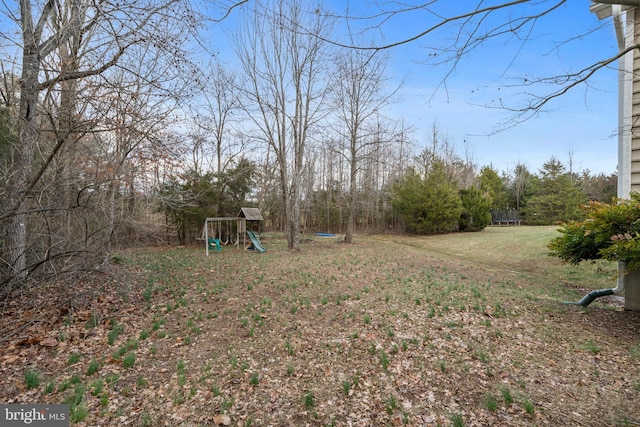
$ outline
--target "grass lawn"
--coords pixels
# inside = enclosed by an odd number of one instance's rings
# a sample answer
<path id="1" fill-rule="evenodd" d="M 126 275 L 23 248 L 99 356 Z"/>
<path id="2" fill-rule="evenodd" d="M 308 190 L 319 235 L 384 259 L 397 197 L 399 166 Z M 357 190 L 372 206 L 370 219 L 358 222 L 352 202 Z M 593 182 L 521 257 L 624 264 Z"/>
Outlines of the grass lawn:
<path id="1" fill-rule="evenodd" d="M 228 247 L 205 258 L 204 247 L 152 248 L 123 252 L 109 275 L 74 290 L 72 307 L 43 301 L 41 289 L 6 302 L 1 323 L 5 338 L 0 365 L 0 401 L 7 403 L 70 403 L 74 426 L 246 426 L 541 426 L 640 426 L 640 314 L 622 311 L 619 297 L 601 298 L 585 309 L 562 303 L 579 299 L 589 290 L 614 286 L 615 267 L 607 262 L 570 267 L 547 255 L 546 243 L 557 233 L 556 227 L 491 227 L 482 232 L 421 237 L 389 235 L 356 236 L 354 245 L 343 245 L 331 239 L 309 236 L 300 253 L 288 253 L 285 240 L 275 235 L 263 237 L 264 254 L 249 253 Z"/>

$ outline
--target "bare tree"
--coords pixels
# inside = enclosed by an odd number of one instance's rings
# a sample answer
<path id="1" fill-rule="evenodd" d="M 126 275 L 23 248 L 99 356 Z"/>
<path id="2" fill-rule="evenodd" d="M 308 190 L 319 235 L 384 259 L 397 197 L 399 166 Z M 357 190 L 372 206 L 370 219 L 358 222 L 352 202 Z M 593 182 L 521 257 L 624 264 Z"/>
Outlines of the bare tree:
<path id="1" fill-rule="evenodd" d="M 82 119 L 84 106 L 79 102 L 81 83 L 115 68 L 133 73 L 125 58 L 141 54 L 132 50 L 137 46 L 144 46 L 143 50 L 164 52 L 164 66 L 170 67 L 172 77 L 184 70 L 186 60 L 179 46 L 199 28 L 198 16 L 189 3 L 179 0 L 127 0 L 119 2 L 96 2 L 84 0 L 58 0 L 38 1 L 20 0 L 15 11 L 10 3 L 2 3 L 0 13 L 21 32 L 16 40 L 10 39 L 14 31 L 8 31 L 2 35 L 3 49 L 16 49 L 22 57 L 16 67 L 21 75 L 19 93 L 20 104 L 16 115 L 19 127 L 17 143 L 11 146 L 12 169 L 7 179 L 9 205 L 2 206 L 0 217 L 5 235 L 2 260 L 8 279 L 25 277 L 30 270 L 41 261 L 38 254 L 33 252 L 33 262 L 27 260 L 29 245 L 29 229 L 36 216 L 29 214 L 37 210 L 41 212 L 59 210 L 63 206 L 40 206 L 34 192 L 38 187 L 51 184 L 42 181 L 55 162 L 61 163 L 63 156 L 73 162 L 73 146 L 92 130 L 92 124 Z M 149 79 L 146 84 L 157 87 L 163 83 Z M 71 183 L 70 171 L 60 180 Z M 69 209 L 71 195 L 68 191 L 64 198 Z M 137 57 L 139 66 L 142 58 Z"/>
<path id="2" fill-rule="evenodd" d="M 374 124 L 377 116 L 391 101 L 397 89 L 387 88 L 387 81 L 386 70 L 387 58 L 363 51 L 348 51 L 341 54 L 336 60 L 337 68 L 335 75 L 335 97 L 334 101 L 337 109 L 338 145 L 340 153 L 346 160 L 350 167 L 346 230 L 344 239 L 344 243 L 352 243 L 355 225 L 357 185 L 357 180 L 359 169 L 359 163 L 368 153 L 368 148 L 372 145 L 376 145 L 382 142 L 379 138 L 380 133 Z"/>
<path id="3" fill-rule="evenodd" d="M 515 209 L 520 210 L 522 206 L 522 202 L 525 197 L 527 192 L 532 184 L 532 179 L 533 175 L 529 171 L 527 167 L 524 163 L 520 162 L 515 166 L 513 173 L 513 179 L 511 185 L 515 200 Z"/>
<path id="4" fill-rule="evenodd" d="M 280 193 L 289 250 L 299 250 L 301 210 L 300 205 L 300 196 L 307 144 L 310 138 L 309 132 L 322 117 L 326 95 L 324 43 L 320 39 L 327 36 L 328 20 L 315 13 L 306 19 L 301 0 L 255 2 L 251 17 L 236 36 L 236 47 L 246 79 L 243 90 L 246 100 L 245 107 L 256 128 L 256 137 L 269 146 L 274 153 L 279 173 Z M 312 31 L 308 36 L 294 30 L 303 24 Z"/>
<path id="5" fill-rule="evenodd" d="M 237 87 L 236 76 L 220 63 L 213 63 L 209 68 L 205 75 L 198 79 L 197 83 L 201 88 L 201 94 L 202 102 L 197 104 L 194 114 L 199 131 L 197 135 L 202 145 L 211 145 L 213 149 L 212 153 L 208 152 L 204 155 L 215 157 L 215 163 L 211 165 L 214 173 L 218 176 L 223 172 L 227 163 L 233 160 L 237 153 L 243 150 L 243 143 L 232 153 L 232 141 L 231 137 L 233 120 L 237 120 L 236 114 L 240 108 L 240 102 Z"/>

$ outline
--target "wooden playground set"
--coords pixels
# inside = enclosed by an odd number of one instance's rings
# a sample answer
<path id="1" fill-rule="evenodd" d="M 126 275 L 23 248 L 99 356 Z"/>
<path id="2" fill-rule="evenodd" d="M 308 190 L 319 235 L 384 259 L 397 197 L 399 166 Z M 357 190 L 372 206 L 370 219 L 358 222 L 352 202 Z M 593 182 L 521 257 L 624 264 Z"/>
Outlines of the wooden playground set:
<path id="1" fill-rule="evenodd" d="M 202 239 L 205 241 L 206 253 L 208 257 L 210 251 L 218 252 L 222 250 L 223 245 L 235 245 L 238 250 L 241 244 L 244 249 L 260 253 L 267 252 L 259 238 L 259 229 L 260 223 L 263 219 L 259 208 L 242 208 L 236 217 L 213 217 L 205 219 L 202 235 Z"/>

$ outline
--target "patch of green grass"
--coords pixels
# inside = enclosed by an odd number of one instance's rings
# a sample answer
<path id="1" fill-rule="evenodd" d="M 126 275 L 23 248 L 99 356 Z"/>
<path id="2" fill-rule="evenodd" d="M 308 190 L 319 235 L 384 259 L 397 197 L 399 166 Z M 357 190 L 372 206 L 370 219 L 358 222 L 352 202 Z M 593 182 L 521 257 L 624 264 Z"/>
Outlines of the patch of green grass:
<path id="1" fill-rule="evenodd" d="M 250 379 L 250 384 L 254 386 L 256 386 L 258 385 L 260 381 L 259 376 L 257 373 L 252 373 Z"/>
<path id="2" fill-rule="evenodd" d="M 109 345 L 113 345 L 115 341 L 118 337 L 124 330 L 124 325 L 120 324 L 119 324 L 114 320 L 112 318 L 111 325 L 111 329 L 108 334 L 107 336 Z"/>
<path id="3" fill-rule="evenodd" d="M 150 283 L 149 284 L 145 289 L 142 294 L 143 298 L 146 302 L 149 302 L 151 299 L 153 295 L 153 285 L 154 284 Z"/>
<path id="4" fill-rule="evenodd" d="M 162 318 L 155 317 L 152 326 L 152 330 L 155 331 L 159 330 L 160 328 L 166 324 L 166 319 Z"/>
<path id="5" fill-rule="evenodd" d="M 125 344 L 118 348 L 118 349 L 113 355 L 114 359 L 119 360 L 127 353 L 137 349 L 139 345 L 137 340 L 133 339 L 129 339 Z"/>
<path id="6" fill-rule="evenodd" d="M 234 399 L 232 398 L 227 398 L 229 399 L 224 399 L 221 404 L 221 409 L 222 413 L 224 413 L 233 407 L 234 401 Z"/>
<path id="7" fill-rule="evenodd" d="M 493 312 L 493 317 L 507 317 L 508 314 L 506 310 L 501 304 L 500 302 L 496 302 L 494 305 Z"/>
<path id="8" fill-rule="evenodd" d="M 514 403 L 514 399 L 512 395 L 510 390 L 506 387 L 501 387 L 500 391 L 502 398 L 507 406 L 509 406 Z"/>
<path id="9" fill-rule="evenodd" d="M 31 369 L 27 369 L 24 375 L 25 384 L 29 390 L 30 389 L 36 388 L 40 385 L 41 379 L 40 380 L 40 375 L 37 370 Z"/>
<path id="10" fill-rule="evenodd" d="M 150 427 L 154 425 L 154 421 L 152 415 L 147 412 L 144 412 L 141 417 L 141 426 L 144 427 Z"/>
<path id="11" fill-rule="evenodd" d="M 88 409 L 83 405 L 78 405 L 70 409 L 70 417 L 71 423 L 77 423 L 85 421 L 89 413 L 88 414 Z"/>
<path id="12" fill-rule="evenodd" d="M 493 395 L 487 395 L 484 402 L 487 409 L 488 410 L 492 412 L 496 411 L 498 407 L 498 403 L 496 399 Z"/>
<path id="13" fill-rule="evenodd" d="M 386 412 L 390 415 L 394 413 L 394 412 L 398 407 L 398 403 L 395 397 L 396 396 L 391 395 L 386 401 L 385 404 L 385 408 Z"/>
<path id="14" fill-rule="evenodd" d="M 478 350 L 477 349 L 476 354 L 477 359 L 483 363 L 488 363 L 489 359 L 488 355 L 482 350 Z"/>
<path id="15" fill-rule="evenodd" d="M 178 406 L 183 404 L 185 400 L 184 395 L 181 390 L 174 392 L 173 400 L 172 401 L 174 405 Z"/>
<path id="16" fill-rule="evenodd" d="M 127 368 L 131 368 L 135 365 L 136 359 L 135 353 L 131 352 L 125 355 L 122 361 L 123 367 Z"/>
<path id="17" fill-rule="evenodd" d="M 593 340 L 589 339 L 585 344 L 584 346 L 585 350 L 586 350 L 592 353 L 597 354 L 602 350 L 600 346 L 593 342 Z"/>
<path id="18" fill-rule="evenodd" d="M 186 383 L 186 365 L 184 361 L 180 359 L 177 363 L 177 368 L 178 382 L 180 386 L 184 386 Z"/>
<path id="19" fill-rule="evenodd" d="M 58 388 L 58 392 L 63 392 L 69 389 L 71 385 L 69 381 L 67 380 L 66 380 L 59 384 Z"/>
<path id="20" fill-rule="evenodd" d="M 303 395 L 303 403 L 305 408 L 309 409 L 315 405 L 315 399 L 314 394 L 310 391 L 309 391 Z"/>
<path id="21" fill-rule="evenodd" d="M 97 396 L 102 393 L 104 386 L 104 382 L 101 380 L 97 380 L 93 382 L 92 382 L 89 386 L 91 390 L 91 394 L 94 396 Z"/>
<path id="22" fill-rule="evenodd" d="M 535 412 L 535 405 L 531 402 L 529 398 L 525 397 L 522 402 L 522 404 L 526 412 L 531 415 Z"/>
<path id="23" fill-rule="evenodd" d="M 350 380 L 346 380 L 342 382 L 342 391 L 345 396 L 348 396 L 351 390 L 353 384 Z"/>
<path id="24" fill-rule="evenodd" d="M 285 343 L 285 350 L 289 356 L 293 356 L 295 354 L 295 350 L 293 346 L 288 339 Z"/>
<path id="25" fill-rule="evenodd" d="M 98 361 L 95 360 L 95 359 L 90 361 L 87 367 L 86 374 L 88 376 L 90 376 L 96 374 L 98 371 L 100 366 L 99 365 Z"/>
<path id="26" fill-rule="evenodd" d="M 387 369 L 390 364 L 390 360 L 388 356 L 384 351 L 385 350 L 380 350 L 379 354 L 379 358 L 382 365 L 385 370 Z"/>
<path id="27" fill-rule="evenodd" d="M 454 413 L 456 414 L 452 414 L 450 418 L 451 424 L 454 427 L 463 427 L 465 426 L 463 416 L 459 413 Z"/>
<path id="28" fill-rule="evenodd" d="M 81 384 L 76 384 L 73 391 L 66 398 L 63 403 L 70 405 L 72 412 L 74 407 L 77 407 L 83 400 L 85 390 L 85 386 Z"/>
<path id="29" fill-rule="evenodd" d="M 286 373 L 288 376 L 292 376 L 294 374 L 295 370 L 293 365 L 289 364 L 287 367 Z"/>

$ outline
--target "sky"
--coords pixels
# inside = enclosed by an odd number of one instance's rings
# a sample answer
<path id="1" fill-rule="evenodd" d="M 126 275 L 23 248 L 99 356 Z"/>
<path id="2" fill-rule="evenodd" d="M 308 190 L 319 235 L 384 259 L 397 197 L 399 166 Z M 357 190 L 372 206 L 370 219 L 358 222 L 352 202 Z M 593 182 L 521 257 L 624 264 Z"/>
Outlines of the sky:
<path id="1" fill-rule="evenodd" d="M 524 27 L 528 32 L 488 40 L 461 57 L 455 68 L 441 62 L 446 56 L 442 51 L 457 33 L 456 21 L 412 42 L 382 51 L 389 56 L 389 74 L 394 85 L 402 83 L 394 104 L 389 107 L 387 115 L 401 120 L 413 129 L 412 135 L 420 147 L 428 147 L 433 124 L 461 154 L 472 159 L 479 167 L 492 165 L 498 172 L 509 172 L 520 162 L 536 173 L 552 156 L 567 164 L 571 161 L 574 170 L 608 174 L 615 173 L 617 166 L 617 63 L 595 74 L 590 81 L 547 103 L 540 113 L 514 126 L 506 125 L 514 114 L 496 105 L 499 99 L 508 106 L 515 107 L 531 99 L 527 93 L 542 96 L 555 88 L 527 87 L 522 86 L 525 77 L 530 81 L 538 77 L 547 77 L 574 72 L 617 53 L 617 44 L 611 19 L 600 21 L 589 10 L 590 0 L 568 0 L 554 11 L 535 21 L 534 27 Z M 444 18 L 461 15 L 478 4 L 489 5 L 502 3 L 507 0 L 441 0 L 434 2 L 419 0 L 403 0 L 403 4 L 431 3 L 430 9 L 383 16 L 385 20 L 352 19 L 339 21 L 332 35 L 336 42 L 349 42 L 346 23 L 359 40 L 374 38 L 377 46 L 411 38 Z M 222 61 L 233 62 L 232 44 L 227 37 L 243 8 L 251 6 L 251 1 L 237 8 L 211 32 L 211 43 Z M 369 0 L 325 0 L 325 9 L 336 15 L 371 16 L 380 12 L 376 2 Z M 530 15 L 561 0 L 538 0 L 529 5 L 491 14 L 478 28 L 490 28 L 515 16 Z M 316 1 L 304 0 L 311 13 L 316 9 Z M 386 8 L 392 7 L 395 1 L 379 1 Z"/>
<path id="2" fill-rule="evenodd" d="M 468 54 L 463 55 L 455 67 L 440 62 L 448 56 L 442 52 L 459 30 L 455 23 L 445 26 L 414 41 L 382 51 L 389 57 L 388 71 L 393 85 L 402 83 L 395 103 L 388 108 L 387 115 L 401 120 L 413 129 L 412 135 L 420 147 L 430 146 L 433 124 L 462 157 L 470 158 L 478 167 L 491 166 L 499 172 L 510 172 L 518 164 L 525 164 L 535 174 L 553 156 L 577 172 L 588 170 L 593 174 L 611 174 L 617 171 L 617 63 L 596 73 L 588 82 L 547 103 L 541 111 L 521 123 L 513 124 L 514 113 L 498 106 L 500 102 L 508 107 L 517 107 L 537 96 L 544 96 L 559 87 L 523 86 L 525 80 L 569 74 L 617 54 L 617 43 L 611 19 L 601 21 L 589 11 L 590 0 L 568 0 L 552 12 L 535 21 L 534 25 L 523 27 L 527 31 L 485 41 Z M 454 17 L 472 10 L 479 2 L 488 7 L 506 0 L 460 1 L 441 0 L 434 2 L 409 0 L 397 3 L 410 4 L 431 3 L 430 9 L 382 16 L 378 19 L 344 19 L 338 22 L 332 35 L 334 42 L 350 44 L 350 33 L 357 40 L 375 40 L 376 47 L 411 38 L 445 18 Z M 364 0 L 325 0 L 326 10 L 338 16 L 366 17 L 378 14 L 381 9 L 375 2 Z M 519 16 L 533 15 L 562 1 L 545 0 L 494 13 L 477 25 L 479 29 L 490 28 Z M 217 34 L 216 44 L 221 45 L 220 57 L 224 62 L 234 55 Z M 397 2 L 387 0 L 379 3 L 388 10 Z M 229 29 L 235 20 L 232 16 L 220 25 Z M 308 2 L 309 10 L 315 9 L 315 2 Z M 240 7 L 233 13 L 243 13 Z"/>
<path id="3" fill-rule="evenodd" d="M 450 26 L 413 42 L 389 50 L 391 70 L 396 79 L 405 79 L 394 108 L 415 129 L 414 136 L 421 144 L 429 142 L 433 123 L 462 154 L 469 155 L 481 167 L 490 165 L 499 171 L 509 171 L 522 162 L 533 172 L 537 172 L 550 157 L 555 157 L 575 171 L 588 170 L 595 174 L 617 172 L 617 63 L 595 74 L 592 80 L 549 102 L 540 113 L 514 126 L 509 124 L 515 113 L 495 107 L 500 97 L 505 105 L 515 107 L 532 98 L 524 92 L 542 96 L 558 88 L 522 87 L 523 78 L 547 77 L 575 72 L 617 53 L 617 43 L 611 19 L 600 21 L 589 10 L 590 0 L 570 0 L 553 12 L 537 20 L 527 34 L 527 39 L 510 36 L 484 42 L 478 49 L 463 57 L 446 80 L 446 87 L 441 84 L 451 67 L 431 59 L 433 54 L 440 60 L 444 55 L 439 51 L 455 33 L 456 27 Z M 439 20 L 426 13 L 409 12 L 392 19 L 378 32 L 389 43 L 413 36 Z M 460 15 L 478 2 L 466 1 L 440 2 L 439 16 L 450 17 Z M 521 8 L 499 13 L 487 20 L 487 24 L 509 21 L 508 14 L 535 14 L 533 10 Z M 352 12 L 357 6 L 367 2 L 351 1 L 349 5 Z M 558 2 L 544 2 L 544 8 Z M 503 2 L 485 1 L 486 5 Z"/>

